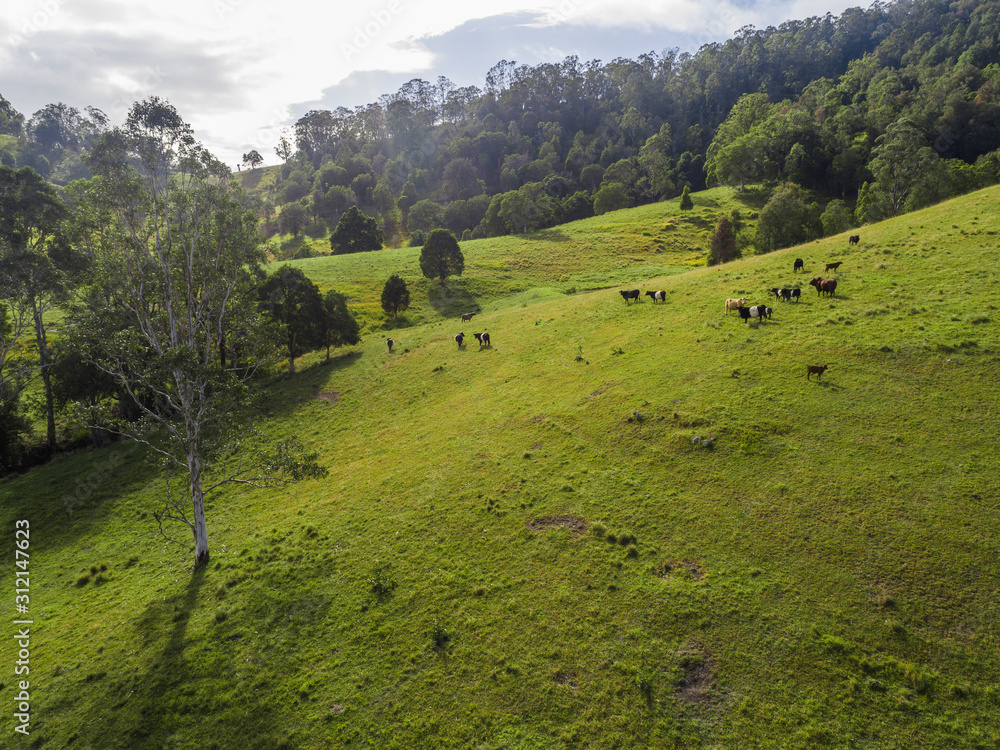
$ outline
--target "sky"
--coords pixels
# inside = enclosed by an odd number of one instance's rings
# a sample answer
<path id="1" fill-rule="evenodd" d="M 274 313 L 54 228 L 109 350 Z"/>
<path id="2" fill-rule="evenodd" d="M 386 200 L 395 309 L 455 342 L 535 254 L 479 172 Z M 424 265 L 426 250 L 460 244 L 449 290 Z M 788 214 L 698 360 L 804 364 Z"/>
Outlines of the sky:
<path id="1" fill-rule="evenodd" d="M 578 56 L 581 62 L 627 58 L 674 48 L 693 53 L 705 43 L 724 41 L 745 24 L 763 28 L 789 20 L 833 13 L 869 4 L 844 0 L 540 0 L 357 0 L 347 3 L 318 3 L 313 0 L 170 0 L 4 0 L 0 6 L 0 94 L 27 118 L 47 104 L 62 102 L 83 111 L 89 105 L 104 111 L 114 124 L 122 123 L 132 102 L 154 95 L 171 101 L 204 145 L 235 170 L 243 154 L 255 148 L 269 165 L 280 162 L 273 150 L 282 132 L 309 110 L 366 105 L 416 77 L 433 82 L 443 75 L 458 86 L 484 86 L 486 72 L 502 59 L 532 65 Z"/>

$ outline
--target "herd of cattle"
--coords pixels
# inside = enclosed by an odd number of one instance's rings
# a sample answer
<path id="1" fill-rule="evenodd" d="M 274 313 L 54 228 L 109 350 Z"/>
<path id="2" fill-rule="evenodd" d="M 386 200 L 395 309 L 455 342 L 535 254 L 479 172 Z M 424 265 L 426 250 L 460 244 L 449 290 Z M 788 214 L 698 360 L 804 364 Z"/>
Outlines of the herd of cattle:
<path id="1" fill-rule="evenodd" d="M 755 319 L 762 322 L 771 319 L 773 309 L 765 305 L 748 305 L 749 298 L 726 298 L 725 307 L 727 314 L 734 310 L 738 312 L 741 319 L 745 322 Z M 837 286 L 837 279 L 818 276 L 808 282 L 816 289 L 819 296 L 834 296 Z M 797 287 L 778 287 L 769 289 L 777 301 L 798 302 L 801 296 L 801 289 Z M 640 302 L 640 290 L 618 290 L 627 305 L 632 301 Z M 807 379 L 811 379 L 811 375 L 815 374 L 819 380 L 829 365 L 807 365 Z M 653 301 L 665 301 L 666 291 L 646 291 L 644 295 L 652 297 Z M 843 261 L 838 261 L 825 264 L 825 271 L 832 271 L 836 273 Z M 804 271 L 804 259 L 796 258 L 793 265 L 793 272 Z M 849 243 L 854 245 L 859 243 L 860 237 L 856 235 L 849 238 Z"/>
<path id="2" fill-rule="evenodd" d="M 728 313 L 736 309 L 744 323 L 756 319 L 762 322 L 771 319 L 773 309 L 765 305 L 747 305 L 749 298 L 730 298 L 725 301 L 725 310 Z M 838 281 L 834 278 L 825 278 L 817 276 L 808 282 L 816 289 L 819 295 L 834 296 Z M 769 289 L 777 301 L 798 302 L 801 296 L 801 289 L 797 287 L 778 287 Z M 628 306 L 632 300 L 639 304 L 641 291 L 637 289 L 618 291 Z M 486 332 L 472 334 L 480 344 L 480 350 L 491 347 L 490 335 Z M 667 294 L 665 290 L 645 291 L 645 296 L 649 296 L 654 303 L 658 301 L 665 303 Z M 829 366 L 807 365 L 807 379 L 811 379 L 811 375 L 816 374 L 819 379 Z M 804 271 L 804 259 L 796 258 L 793 265 L 793 272 Z M 825 271 L 836 272 L 842 262 L 839 261 L 825 264 Z M 465 334 L 461 332 L 455 335 L 454 339 L 460 349 L 464 346 Z M 463 313 L 460 318 L 464 322 L 470 322 L 476 313 Z M 849 238 L 850 245 L 858 244 L 861 238 L 856 235 Z M 391 354 L 395 341 L 389 337 L 386 342 Z"/>

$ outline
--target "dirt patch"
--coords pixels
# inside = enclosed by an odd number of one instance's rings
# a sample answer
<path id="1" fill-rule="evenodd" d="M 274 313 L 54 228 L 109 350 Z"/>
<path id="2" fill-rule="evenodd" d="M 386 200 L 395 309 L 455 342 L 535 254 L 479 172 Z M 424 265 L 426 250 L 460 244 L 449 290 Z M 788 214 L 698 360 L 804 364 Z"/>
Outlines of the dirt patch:
<path id="1" fill-rule="evenodd" d="M 675 573 L 680 573 L 686 576 L 692 580 L 701 580 L 704 576 L 704 570 L 700 562 L 690 558 L 679 561 L 666 561 L 655 568 L 653 572 L 659 577 L 663 578 Z"/>
<path id="2" fill-rule="evenodd" d="M 335 405 L 341 398 L 343 394 L 334 390 L 317 392 L 316 397 L 319 399 L 325 400 Z"/>
<path id="3" fill-rule="evenodd" d="M 678 653 L 682 674 L 675 691 L 677 697 L 690 703 L 700 703 L 709 700 L 708 694 L 714 682 L 715 660 L 706 647 L 698 643 L 692 643 L 681 649 Z"/>
<path id="4" fill-rule="evenodd" d="M 528 521 L 526 525 L 532 531 L 536 533 L 551 530 L 557 528 L 565 528 L 575 535 L 578 536 L 585 534 L 589 527 L 588 521 L 579 517 L 570 515 L 558 515 L 538 518 Z"/>
<path id="5" fill-rule="evenodd" d="M 571 670 L 557 672 L 554 676 L 554 680 L 556 684 L 567 688 L 572 691 L 576 691 L 578 677 L 577 673 Z"/>

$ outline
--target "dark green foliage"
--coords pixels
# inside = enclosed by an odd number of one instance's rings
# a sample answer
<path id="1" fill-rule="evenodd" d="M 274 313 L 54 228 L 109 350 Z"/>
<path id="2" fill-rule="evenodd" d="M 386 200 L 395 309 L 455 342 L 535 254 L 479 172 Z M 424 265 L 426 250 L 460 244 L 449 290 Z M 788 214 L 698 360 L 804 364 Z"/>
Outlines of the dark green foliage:
<path id="1" fill-rule="evenodd" d="M 408 309 L 410 302 L 410 293 L 405 281 L 398 274 L 394 274 L 389 277 L 384 286 L 381 296 L 381 306 L 388 316 L 396 316 L 399 312 Z"/>
<path id="2" fill-rule="evenodd" d="M 422 274 L 429 279 L 437 279 L 443 284 L 448 276 L 461 275 L 464 270 L 464 257 L 460 249 L 458 241 L 451 233 L 443 229 L 435 229 L 429 233 L 423 247 L 419 261 Z"/>
<path id="3" fill-rule="evenodd" d="M 323 300 L 315 283 L 308 279 L 301 269 L 284 265 L 269 275 L 259 289 L 261 309 L 270 315 L 281 327 L 290 374 L 294 372 L 294 358 L 324 344 L 320 322 L 323 316 Z"/>
<path id="4" fill-rule="evenodd" d="M 382 230 L 377 220 L 364 215 L 356 206 L 351 206 L 341 217 L 331 237 L 331 248 L 335 254 L 342 254 L 373 251 L 381 249 L 383 244 L 383 235 Z"/>
<path id="5" fill-rule="evenodd" d="M 346 296 L 330 289 L 323 297 L 322 302 L 322 313 L 317 322 L 319 339 L 320 344 L 326 347 L 326 359 L 329 360 L 331 347 L 336 347 L 360 343 L 360 326 L 348 308 Z"/>
<path id="6" fill-rule="evenodd" d="M 624 185 L 619 182 L 612 182 L 604 185 L 594 196 L 593 205 L 594 214 L 599 215 L 612 211 L 630 207 L 632 205 L 632 201 Z"/>
<path id="7" fill-rule="evenodd" d="M 737 247 L 732 225 L 728 218 L 723 217 L 719 222 L 711 240 L 710 251 L 707 262 L 709 266 L 727 262 L 740 258 L 741 254 Z"/>
<path id="8" fill-rule="evenodd" d="M 680 203 L 680 210 L 690 210 L 694 208 L 694 205 L 689 193 L 690 193 L 689 188 L 686 184 L 682 192 Z"/>
<path id="9" fill-rule="evenodd" d="M 778 189 L 761 211 L 756 234 L 755 244 L 758 252 L 764 253 L 798 244 L 801 244 L 822 236 L 819 207 L 815 202 L 809 202 L 809 196 L 802 187 L 792 184 L 785 184 Z"/>

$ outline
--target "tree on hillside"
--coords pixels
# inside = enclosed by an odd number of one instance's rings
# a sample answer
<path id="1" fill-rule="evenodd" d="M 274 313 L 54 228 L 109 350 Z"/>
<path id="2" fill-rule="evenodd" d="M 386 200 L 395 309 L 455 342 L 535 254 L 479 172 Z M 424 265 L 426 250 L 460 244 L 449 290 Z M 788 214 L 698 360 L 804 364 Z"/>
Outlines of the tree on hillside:
<path id="1" fill-rule="evenodd" d="M 383 245 L 383 233 L 378 221 L 361 213 L 357 206 L 351 206 L 341 217 L 330 239 L 331 248 L 335 254 L 344 254 L 380 250 Z"/>
<path id="2" fill-rule="evenodd" d="M 777 190 L 761 211 L 756 233 L 755 244 L 758 252 L 763 253 L 807 242 L 822 236 L 822 227 L 818 204 L 809 201 L 807 192 L 799 186 L 791 183 L 786 183 Z"/>
<path id="3" fill-rule="evenodd" d="M 728 218 L 723 217 L 719 222 L 710 243 L 710 252 L 706 263 L 710 266 L 728 262 L 740 258 L 741 254 L 737 246 L 732 224 Z"/>
<path id="4" fill-rule="evenodd" d="M 125 125 L 99 138 L 87 161 L 97 177 L 87 188 L 100 220 L 89 225 L 88 247 L 94 252 L 94 286 L 102 303 L 87 306 L 74 315 L 72 336 L 88 361 L 113 379 L 117 389 L 130 399 L 139 419 L 117 428 L 152 449 L 162 459 L 166 474 L 165 508 L 155 517 L 185 523 L 193 534 L 196 567 L 209 560 L 204 496 L 229 482 L 270 487 L 323 472 L 293 441 L 271 442 L 251 428 L 256 409 L 246 381 L 274 355 L 273 335 L 266 320 L 247 299 L 263 255 L 256 216 L 244 207 L 228 170 L 194 140 L 190 128 L 170 104 L 153 96 L 131 106 Z"/>
<path id="5" fill-rule="evenodd" d="M 727 118 L 719 127 L 715 137 L 708 148 L 705 166 L 709 183 L 738 183 L 742 192 L 747 180 L 757 180 L 765 177 L 767 165 L 764 126 L 775 109 L 765 93 L 744 94 L 732 108 Z"/>
<path id="6" fill-rule="evenodd" d="M 260 153 L 255 149 L 242 155 L 242 164 L 253 169 L 261 165 L 264 160 Z"/>
<path id="7" fill-rule="evenodd" d="M 301 269 L 285 264 L 270 274 L 260 287 L 259 294 L 262 308 L 281 328 L 290 375 L 294 373 L 294 359 L 322 345 L 319 323 L 323 314 L 320 290 Z"/>
<path id="8" fill-rule="evenodd" d="M 927 143 L 926 139 L 917 127 L 909 119 L 901 118 L 887 127 L 884 134 L 876 139 L 877 145 L 873 151 L 869 169 L 874 177 L 874 182 L 868 183 L 859 198 L 857 210 L 859 221 L 869 222 L 891 217 L 902 213 L 911 195 L 925 181 L 934 178 L 939 157 Z"/>
<path id="9" fill-rule="evenodd" d="M 394 274 L 389 277 L 384 286 L 381 296 L 381 306 L 387 315 L 394 317 L 401 311 L 405 310 L 409 307 L 410 301 L 410 293 L 405 281 L 400 276 Z"/>
<path id="10" fill-rule="evenodd" d="M 683 211 L 690 210 L 694 208 L 693 200 L 691 199 L 689 187 L 686 184 L 683 190 L 680 201 L 680 209 Z"/>
<path id="11" fill-rule="evenodd" d="M 612 211 L 630 207 L 633 205 L 630 196 L 622 183 L 618 182 L 611 182 L 603 186 L 594 194 L 593 203 L 593 210 L 596 215 L 600 215 Z"/>
<path id="12" fill-rule="evenodd" d="M 47 428 L 47 447 L 50 453 L 56 448 L 55 411 L 50 373 L 52 362 L 48 339 L 48 329 L 45 314 L 66 298 L 73 284 L 72 277 L 83 268 L 83 259 L 60 236 L 66 209 L 52 186 L 32 169 L 27 167 L 17 170 L 0 166 L 0 298 L 12 308 L 16 319 L 31 319 L 38 356 L 38 372 L 42 379 Z"/>
<path id="13" fill-rule="evenodd" d="M 321 315 L 319 319 L 319 338 L 321 345 L 326 347 L 326 361 L 330 361 L 330 348 L 360 343 L 360 327 L 357 321 L 347 306 L 347 296 L 330 289 L 322 298 Z"/>
<path id="14" fill-rule="evenodd" d="M 464 257 L 460 249 L 459 244 L 454 235 L 444 229 L 435 229 L 428 234 L 424 243 L 419 261 L 422 274 L 429 279 L 438 279 L 443 285 L 449 275 L 461 275 L 464 270 Z"/>

